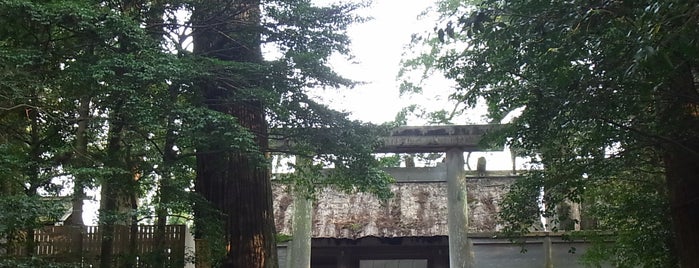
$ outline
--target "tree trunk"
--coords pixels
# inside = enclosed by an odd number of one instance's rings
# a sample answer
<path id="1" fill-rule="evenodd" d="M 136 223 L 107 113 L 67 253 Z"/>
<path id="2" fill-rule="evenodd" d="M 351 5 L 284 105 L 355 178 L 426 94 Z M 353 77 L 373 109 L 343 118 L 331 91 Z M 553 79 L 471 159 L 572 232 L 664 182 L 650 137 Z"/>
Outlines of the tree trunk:
<path id="1" fill-rule="evenodd" d="M 177 139 L 176 126 L 177 116 L 175 112 L 178 95 L 178 82 L 173 82 L 168 88 L 168 95 L 163 107 L 166 113 L 165 130 L 165 138 L 163 149 L 162 163 L 158 169 L 160 170 L 157 191 L 155 209 L 156 219 L 155 223 L 156 227 L 154 235 L 154 241 L 155 245 L 153 257 L 150 264 L 153 267 L 170 267 L 171 265 L 167 258 L 166 237 L 165 231 L 169 214 L 168 207 L 175 197 L 172 189 L 173 169 L 177 160 L 177 154 L 175 148 L 175 144 Z M 152 1 L 145 15 L 146 26 L 152 39 L 163 42 L 166 32 L 163 26 L 165 22 L 163 18 L 168 4 L 166 1 Z"/>
<path id="2" fill-rule="evenodd" d="M 75 149 L 72 166 L 77 167 L 86 167 L 87 152 L 87 135 L 90 106 L 90 97 L 82 97 L 80 101 L 78 113 L 78 120 L 77 124 Z M 75 174 L 72 202 L 72 208 L 71 221 L 67 224 L 76 226 L 80 226 L 84 225 L 82 214 L 83 214 L 83 201 L 85 197 L 84 189 L 86 185 L 86 176 L 82 174 Z"/>
<path id="3" fill-rule="evenodd" d="M 699 251 L 699 177 L 699 163 L 696 156 L 689 155 L 683 150 L 678 150 L 667 152 L 664 158 L 666 171 L 666 180 L 670 198 L 671 214 L 674 234 L 675 236 L 675 250 L 680 263 L 682 267 L 699 267 L 699 259 L 696 255 Z M 694 146 L 694 151 L 699 151 L 699 146 Z"/>
<path id="4" fill-rule="evenodd" d="M 229 193 L 233 198 L 229 214 L 227 220 L 228 224 L 227 229 L 231 231 L 228 238 L 230 249 L 224 267 L 242 267 L 259 268 L 276 267 L 276 249 L 272 197 L 270 176 L 267 163 L 260 163 L 249 155 L 234 152 L 229 159 L 229 174 L 234 174 Z M 258 144 L 264 151 L 267 147 L 267 127 L 262 106 L 255 107 L 238 107 L 234 115 L 247 127 L 258 134 Z"/>
<path id="5" fill-rule="evenodd" d="M 125 119 L 121 113 L 123 106 L 123 102 L 118 102 L 115 106 L 113 113 L 109 116 L 111 121 L 108 134 L 108 142 L 106 152 L 105 167 L 111 171 L 109 175 L 103 178 L 101 185 L 100 199 L 99 224 L 99 228 L 101 235 L 100 268 L 110 268 L 114 263 L 114 251 L 115 227 L 117 224 L 126 225 L 128 220 L 124 217 L 123 213 L 132 207 L 124 201 L 130 199 L 129 195 L 132 187 L 132 173 L 127 169 L 126 160 L 122 145 Z"/>
<path id="6" fill-rule="evenodd" d="M 130 193 L 130 201 L 132 212 L 130 221 L 129 236 L 129 246 L 128 250 L 125 250 L 127 254 L 125 259 L 123 261 L 121 267 L 137 267 L 136 262 L 136 256 L 138 252 L 138 220 L 138 216 L 135 212 L 138 208 L 138 197 L 136 192 Z M 139 176 L 137 173 L 135 176 Z"/>
<path id="7" fill-rule="evenodd" d="M 672 224 L 675 244 L 674 249 L 681 267 L 699 267 L 699 259 L 696 255 L 699 250 L 699 138 L 699 105 L 693 101 L 699 99 L 699 94 L 696 90 L 691 67 L 684 61 L 676 70 L 676 75 L 671 83 L 670 88 L 662 102 L 661 119 L 668 137 L 671 141 L 666 142 L 664 146 L 664 161 L 667 186 L 670 200 Z"/>
<path id="8" fill-rule="evenodd" d="M 240 267 L 259 268 L 276 267 L 277 263 L 273 213 L 271 183 L 268 167 L 265 163 L 261 163 L 251 155 L 243 153 L 226 152 L 222 153 L 200 154 L 197 158 L 197 176 L 196 191 L 202 195 L 225 215 L 223 219 L 227 246 L 227 253 L 222 267 Z M 257 134 L 257 142 L 260 148 L 266 148 L 266 123 L 261 105 L 255 102 L 248 102 L 245 104 L 237 106 L 233 113 L 245 127 Z"/>
<path id="9" fill-rule="evenodd" d="M 26 174 L 29 178 L 30 186 L 26 191 L 26 195 L 30 197 L 38 196 L 38 188 L 42 185 L 42 181 L 40 177 L 40 164 L 42 151 L 41 148 L 41 138 L 39 133 L 40 129 L 39 122 L 40 122 L 39 113 L 36 109 L 30 109 L 26 111 L 29 121 L 29 139 L 30 143 L 29 158 L 29 162 L 27 166 Z M 35 226 L 28 226 L 26 233 L 26 242 L 25 247 L 27 256 L 31 257 L 35 255 L 36 242 L 35 239 Z M 37 215 L 31 214 L 32 219 L 26 222 L 37 222 Z M 37 100 L 36 94 L 32 94 L 33 96 L 31 100 L 32 102 Z"/>
<path id="10" fill-rule="evenodd" d="M 173 192 L 171 180 L 173 179 L 172 169 L 177 159 L 177 155 L 175 150 L 176 132 L 176 117 L 174 104 L 178 96 L 177 91 L 172 84 L 169 89 L 169 98 L 166 105 L 168 105 L 167 110 L 165 141 L 163 148 L 163 153 L 162 170 L 160 177 L 158 188 L 157 202 L 155 210 L 156 214 L 156 230 L 154 238 L 156 245 L 154 267 L 167 267 L 165 241 L 165 230 L 167 223 L 168 212 L 167 205 L 173 201 Z"/>
<path id="11" fill-rule="evenodd" d="M 262 161 L 260 156 L 249 152 L 210 152 L 199 150 L 197 156 L 197 177 L 194 189 L 221 213 L 220 217 L 223 222 L 223 231 L 226 241 L 226 252 L 221 267 L 235 267 L 258 268 L 277 267 L 277 262 L 270 176 L 267 164 Z M 240 0 L 238 1 L 208 1 L 196 7 L 192 18 L 196 30 L 193 34 L 195 54 L 230 61 L 257 63 L 262 63 L 259 28 L 260 22 L 260 0 Z M 246 128 L 255 135 L 255 140 L 261 154 L 267 150 L 267 127 L 263 103 L 248 96 L 245 100 L 235 99 L 236 88 L 231 87 L 229 83 L 219 84 L 215 81 L 209 81 L 202 86 L 205 105 L 209 108 L 235 117 L 240 125 Z M 197 227 L 201 229 L 207 229 L 203 217 L 209 214 L 198 205 Z M 242 88 L 256 85 L 259 78 L 250 77 L 249 80 L 235 81 Z M 203 238 L 204 234 L 198 231 L 199 238 Z M 214 237 L 206 237 L 210 242 Z M 214 243 L 210 243 L 214 252 Z"/>

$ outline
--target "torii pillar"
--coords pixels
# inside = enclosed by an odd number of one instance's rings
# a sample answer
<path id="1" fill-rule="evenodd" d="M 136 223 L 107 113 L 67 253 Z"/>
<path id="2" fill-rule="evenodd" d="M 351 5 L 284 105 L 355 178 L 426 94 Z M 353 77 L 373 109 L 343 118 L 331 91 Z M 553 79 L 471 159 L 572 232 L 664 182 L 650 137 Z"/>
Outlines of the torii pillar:
<path id="1" fill-rule="evenodd" d="M 293 203 L 294 209 L 292 219 L 292 238 L 287 249 L 287 268 L 311 268 L 312 223 L 313 201 L 307 194 L 306 189 L 299 189 L 294 185 L 292 185 Z M 308 159 L 300 156 L 296 156 L 296 160 L 297 168 L 306 168 L 312 162 Z"/>
<path id="2" fill-rule="evenodd" d="M 468 215 L 467 192 L 465 175 L 463 150 L 454 148 L 448 150 L 446 153 L 447 206 L 448 214 L 447 222 L 448 226 L 450 267 L 467 268 L 473 267 L 473 255 L 471 243 L 468 237 Z"/>

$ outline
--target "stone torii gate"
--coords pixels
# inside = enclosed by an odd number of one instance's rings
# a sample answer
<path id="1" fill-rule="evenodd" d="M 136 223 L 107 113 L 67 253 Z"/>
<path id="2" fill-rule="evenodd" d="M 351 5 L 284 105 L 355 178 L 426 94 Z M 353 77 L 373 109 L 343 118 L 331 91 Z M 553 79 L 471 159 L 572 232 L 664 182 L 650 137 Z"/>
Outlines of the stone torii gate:
<path id="1" fill-rule="evenodd" d="M 479 143 L 484 135 L 498 127 L 498 125 L 450 125 L 445 126 L 400 127 L 393 130 L 390 136 L 383 138 L 383 146 L 376 152 L 395 153 L 415 153 L 446 152 L 445 162 L 447 173 L 447 196 L 449 251 L 450 267 L 473 267 L 471 243 L 468 238 L 468 207 L 466 195 L 466 183 L 464 167 L 464 152 L 481 151 L 499 149 L 503 148 L 479 148 Z"/>
<path id="2" fill-rule="evenodd" d="M 447 207 L 448 214 L 447 219 L 449 243 L 449 267 L 469 268 L 473 266 L 473 261 L 471 243 L 468 237 L 468 207 L 467 203 L 464 152 L 496 150 L 502 150 L 502 147 L 496 148 L 480 148 L 479 143 L 484 135 L 500 126 L 498 125 L 449 125 L 447 126 L 410 126 L 398 127 L 392 130 L 390 135 L 382 138 L 383 146 L 377 149 L 376 153 L 446 153 Z M 295 198 L 294 207 L 303 209 L 294 213 L 293 222 L 293 240 L 290 245 L 290 253 L 287 264 L 289 268 L 310 268 L 312 202 L 303 198 Z M 345 267 L 341 262 L 338 267 Z"/>

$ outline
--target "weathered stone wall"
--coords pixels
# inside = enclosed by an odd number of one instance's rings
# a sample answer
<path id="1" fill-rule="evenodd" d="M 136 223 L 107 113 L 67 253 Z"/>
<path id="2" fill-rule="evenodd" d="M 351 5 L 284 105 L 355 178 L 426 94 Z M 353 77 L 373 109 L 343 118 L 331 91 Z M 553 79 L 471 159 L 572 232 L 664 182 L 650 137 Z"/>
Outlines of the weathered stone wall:
<path id="1" fill-rule="evenodd" d="M 401 182 L 401 177 L 396 177 L 398 182 L 390 187 L 395 196 L 389 200 L 382 202 L 372 195 L 363 193 L 347 194 L 331 189 L 323 189 L 313 207 L 313 220 L 312 237 L 317 238 L 348 238 L 353 239 L 370 236 L 384 237 L 437 236 L 448 236 L 447 221 L 447 199 L 446 182 L 439 178 L 431 178 L 416 182 Z M 500 203 L 510 184 L 514 181 L 515 177 L 500 176 L 479 178 L 467 177 L 467 198 L 469 206 L 469 232 L 493 232 L 498 230 L 496 218 Z M 274 190 L 275 214 L 277 232 L 291 234 L 291 220 L 293 209 L 293 198 L 283 186 L 276 185 Z M 443 174 L 441 171 L 434 174 Z"/>
<path id="2" fill-rule="evenodd" d="M 500 209 L 500 205 L 509 187 L 514 181 L 515 177 L 480 177 L 478 178 L 467 178 L 467 197 L 469 208 L 469 232 L 492 232 L 499 231 L 500 227 L 497 224 L 497 215 Z"/>

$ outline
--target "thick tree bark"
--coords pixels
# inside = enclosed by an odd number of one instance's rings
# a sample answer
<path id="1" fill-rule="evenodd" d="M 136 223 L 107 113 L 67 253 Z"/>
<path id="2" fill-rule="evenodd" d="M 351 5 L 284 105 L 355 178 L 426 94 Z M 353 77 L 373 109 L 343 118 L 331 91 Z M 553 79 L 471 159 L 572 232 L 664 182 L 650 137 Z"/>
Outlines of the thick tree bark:
<path id="1" fill-rule="evenodd" d="M 277 267 L 276 249 L 270 176 L 267 164 L 261 161 L 262 156 L 247 152 L 213 152 L 200 149 L 197 155 L 197 176 L 195 185 L 196 191 L 220 212 L 226 241 L 226 255 L 221 267 L 235 267 L 258 268 Z M 256 0 L 240 0 L 238 1 L 211 1 L 196 7 L 192 17 L 195 25 L 194 42 L 194 50 L 196 54 L 229 61 L 256 63 L 262 63 L 259 28 L 260 20 L 260 2 Z M 267 126 L 263 103 L 248 96 L 245 100 L 236 99 L 237 89 L 256 85 L 258 77 L 242 81 L 232 81 L 240 87 L 231 87 L 230 83 L 220 84 L 215 81 L 208 81 L 202 86 L 205 105 L 209 108 L 235 117 L 240 125 L 246 128 L 255 135 L 255 141 L 261 154 L 267 150 Z M 206 223 L 202 218 L 211 214 L 198 205 L 199 212 L 195 211 L 196 222 L 202 230 Z M 201 238 L 213 239 L 200 232 L 196 234 Z"/>
<path id="2" fill-rule="evenodd" d="M 227 254 L 222 267 L 245 267 L 256 268 L 277 267 L 276 250 L 274 238 L 274 221 L 273 217 L 271 184 L 268 167 L 265 163 L 261 163 L 248 154 L 231 152 L 217 153 L 209 153 L 203 152 L 197 156 L 197 172 L 196 191 L 203 196 L 223 214 L 223 218 L 227 247 Z M 257 143 L 262 148 L 266 148 L 266 123 L 262 107 L 257 102 L 247 102 L 243 104 L 239 103 L 231 112 L 238 118 L 240 123 L 257 135 Z"/>
<path id="3" fill-rule="evenodd" d="M 696 89 L 690 65 L 683 61 L 676 70 L 676 75 L 670 84 L 669 90 L 661 101 L 660 118 L 670 141 L 664 142 L 664 161 L 667 187 L 670 199 L 671 213 L 675 244 L 674 249 L 681 267 L 699 267 L 699 259 L 696 255 L 699 250 L 699 104 L 694 100 L 699 100 L 699 94 Z"/>
<path id="4" fill-rule="evenodd" d="M 231 246 L 225 267 L 275 267 L 277 263 L 275 251 L 273 210 L 271 184 L 268 166 L 242 153 L 233 153 L 229 159 L 229 174 L 235 174 L 231 185 L 230 192 L 234 200 L 227 221 L 230 232 L 228 240 Z M 263 151 L 267 149 L 267 126 L 261 104 L 253 102 L 247 102 L 250 106 L 244 104 L 235 108 L 233 115 L 237 117 L 240 123 L 257 134 L 257 143 Z"/>
<path id="5" fill-rule="evenodd" d="M 696 255 L 699 249 L 699 162 L 696 156 L 692 156 L 682 149 L 681 149 L 666 152 L 665 158 L 667 187 L 669 191 L 673 229 L 675 236 L 675 250 L 680 263 L 682 267 L 699 267 L 699 259 Z M 694 145 L 692 149 L 699 152 L 699 146 Z"/>

